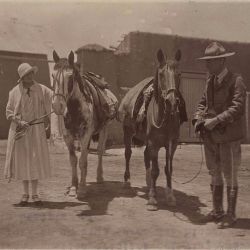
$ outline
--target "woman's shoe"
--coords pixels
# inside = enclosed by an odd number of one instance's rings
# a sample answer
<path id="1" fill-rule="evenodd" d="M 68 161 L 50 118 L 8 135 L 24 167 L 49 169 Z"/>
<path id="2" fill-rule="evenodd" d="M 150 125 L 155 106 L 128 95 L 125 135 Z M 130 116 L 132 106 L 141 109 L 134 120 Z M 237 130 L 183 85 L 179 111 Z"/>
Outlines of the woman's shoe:
<path id="1" fill-rule="evenodd" d="M 32 199 L 33 203 L 37 206 L 41 206 L 42 204 L 42 202 L 38 196 L 39 195 L 32 195 Z"/>
<path id="2" fill-rule="evenodd" d="M 28 204 L 29 196 L 28 194 L 23 194 L 21 200 L 18 204 L 20 206 L 26 206 Z"/>

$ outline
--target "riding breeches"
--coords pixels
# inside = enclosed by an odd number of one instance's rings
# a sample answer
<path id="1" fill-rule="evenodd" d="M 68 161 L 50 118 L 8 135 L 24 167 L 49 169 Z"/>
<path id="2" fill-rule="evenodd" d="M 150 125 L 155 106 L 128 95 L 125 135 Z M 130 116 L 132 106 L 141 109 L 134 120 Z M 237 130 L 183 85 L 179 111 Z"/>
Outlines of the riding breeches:
<path id="1" fill-rule="evenodd" d="M 207 167 L 211 176 L 211 185 L 223 185 L 223 175 L 227 186 L 238 186 L 238 170 L 240 166 L 241 162 L 241 145 L 240 141 L 236 141 L 227 143 L 214 143 L 208 135 L 203 138 L 204 142 L 204 146 L 206 162 Z"/>

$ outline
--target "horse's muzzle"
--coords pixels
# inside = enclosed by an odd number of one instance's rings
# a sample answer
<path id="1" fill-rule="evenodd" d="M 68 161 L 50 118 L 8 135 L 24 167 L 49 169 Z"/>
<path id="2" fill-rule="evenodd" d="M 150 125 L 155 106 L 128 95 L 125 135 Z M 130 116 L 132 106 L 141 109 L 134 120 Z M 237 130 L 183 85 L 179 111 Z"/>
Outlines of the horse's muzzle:
<path id="1" fill-rule="evenodd" d="M 60 102 L 52 102 L 52 108 L 56 115 L 64 115 L 66 113 L 67 109 L 66 104 L 62 103 L 64 102 L 58 101 Z"/>

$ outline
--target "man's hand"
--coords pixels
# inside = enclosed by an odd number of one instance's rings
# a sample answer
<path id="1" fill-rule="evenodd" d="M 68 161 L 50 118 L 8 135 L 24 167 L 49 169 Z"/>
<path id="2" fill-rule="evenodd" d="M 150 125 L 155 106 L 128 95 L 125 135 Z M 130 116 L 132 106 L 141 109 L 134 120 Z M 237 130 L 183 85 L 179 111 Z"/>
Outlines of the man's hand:
<path id="1" fill-rule="evenodd" d="M 195 133 L 199 135 L 202 128 L 203 125 L 204 127 L 204 121 L 197 120 L 195 123 L 194 127 L 195 131 Z"/>
<path id="2" fill-rule="evenodd" d="M 213 117 L 215 118 L 205 119 L 204 127 L 206 128 L 206 129 L 211 131 L 219 122 L 218 118 L 217 117 Z"/>

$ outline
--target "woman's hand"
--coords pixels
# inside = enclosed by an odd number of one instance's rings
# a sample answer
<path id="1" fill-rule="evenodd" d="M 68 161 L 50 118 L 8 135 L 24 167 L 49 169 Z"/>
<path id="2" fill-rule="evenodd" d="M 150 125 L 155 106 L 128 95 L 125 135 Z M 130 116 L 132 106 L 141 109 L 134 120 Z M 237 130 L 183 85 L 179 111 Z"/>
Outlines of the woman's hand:
<path id="1" fill-rule="evenodd" d="M 17 123 L 19 128 L 24 129 L 28 128 L 30 126 L 28 122 L 21 120 L 20 119 Z"/>

